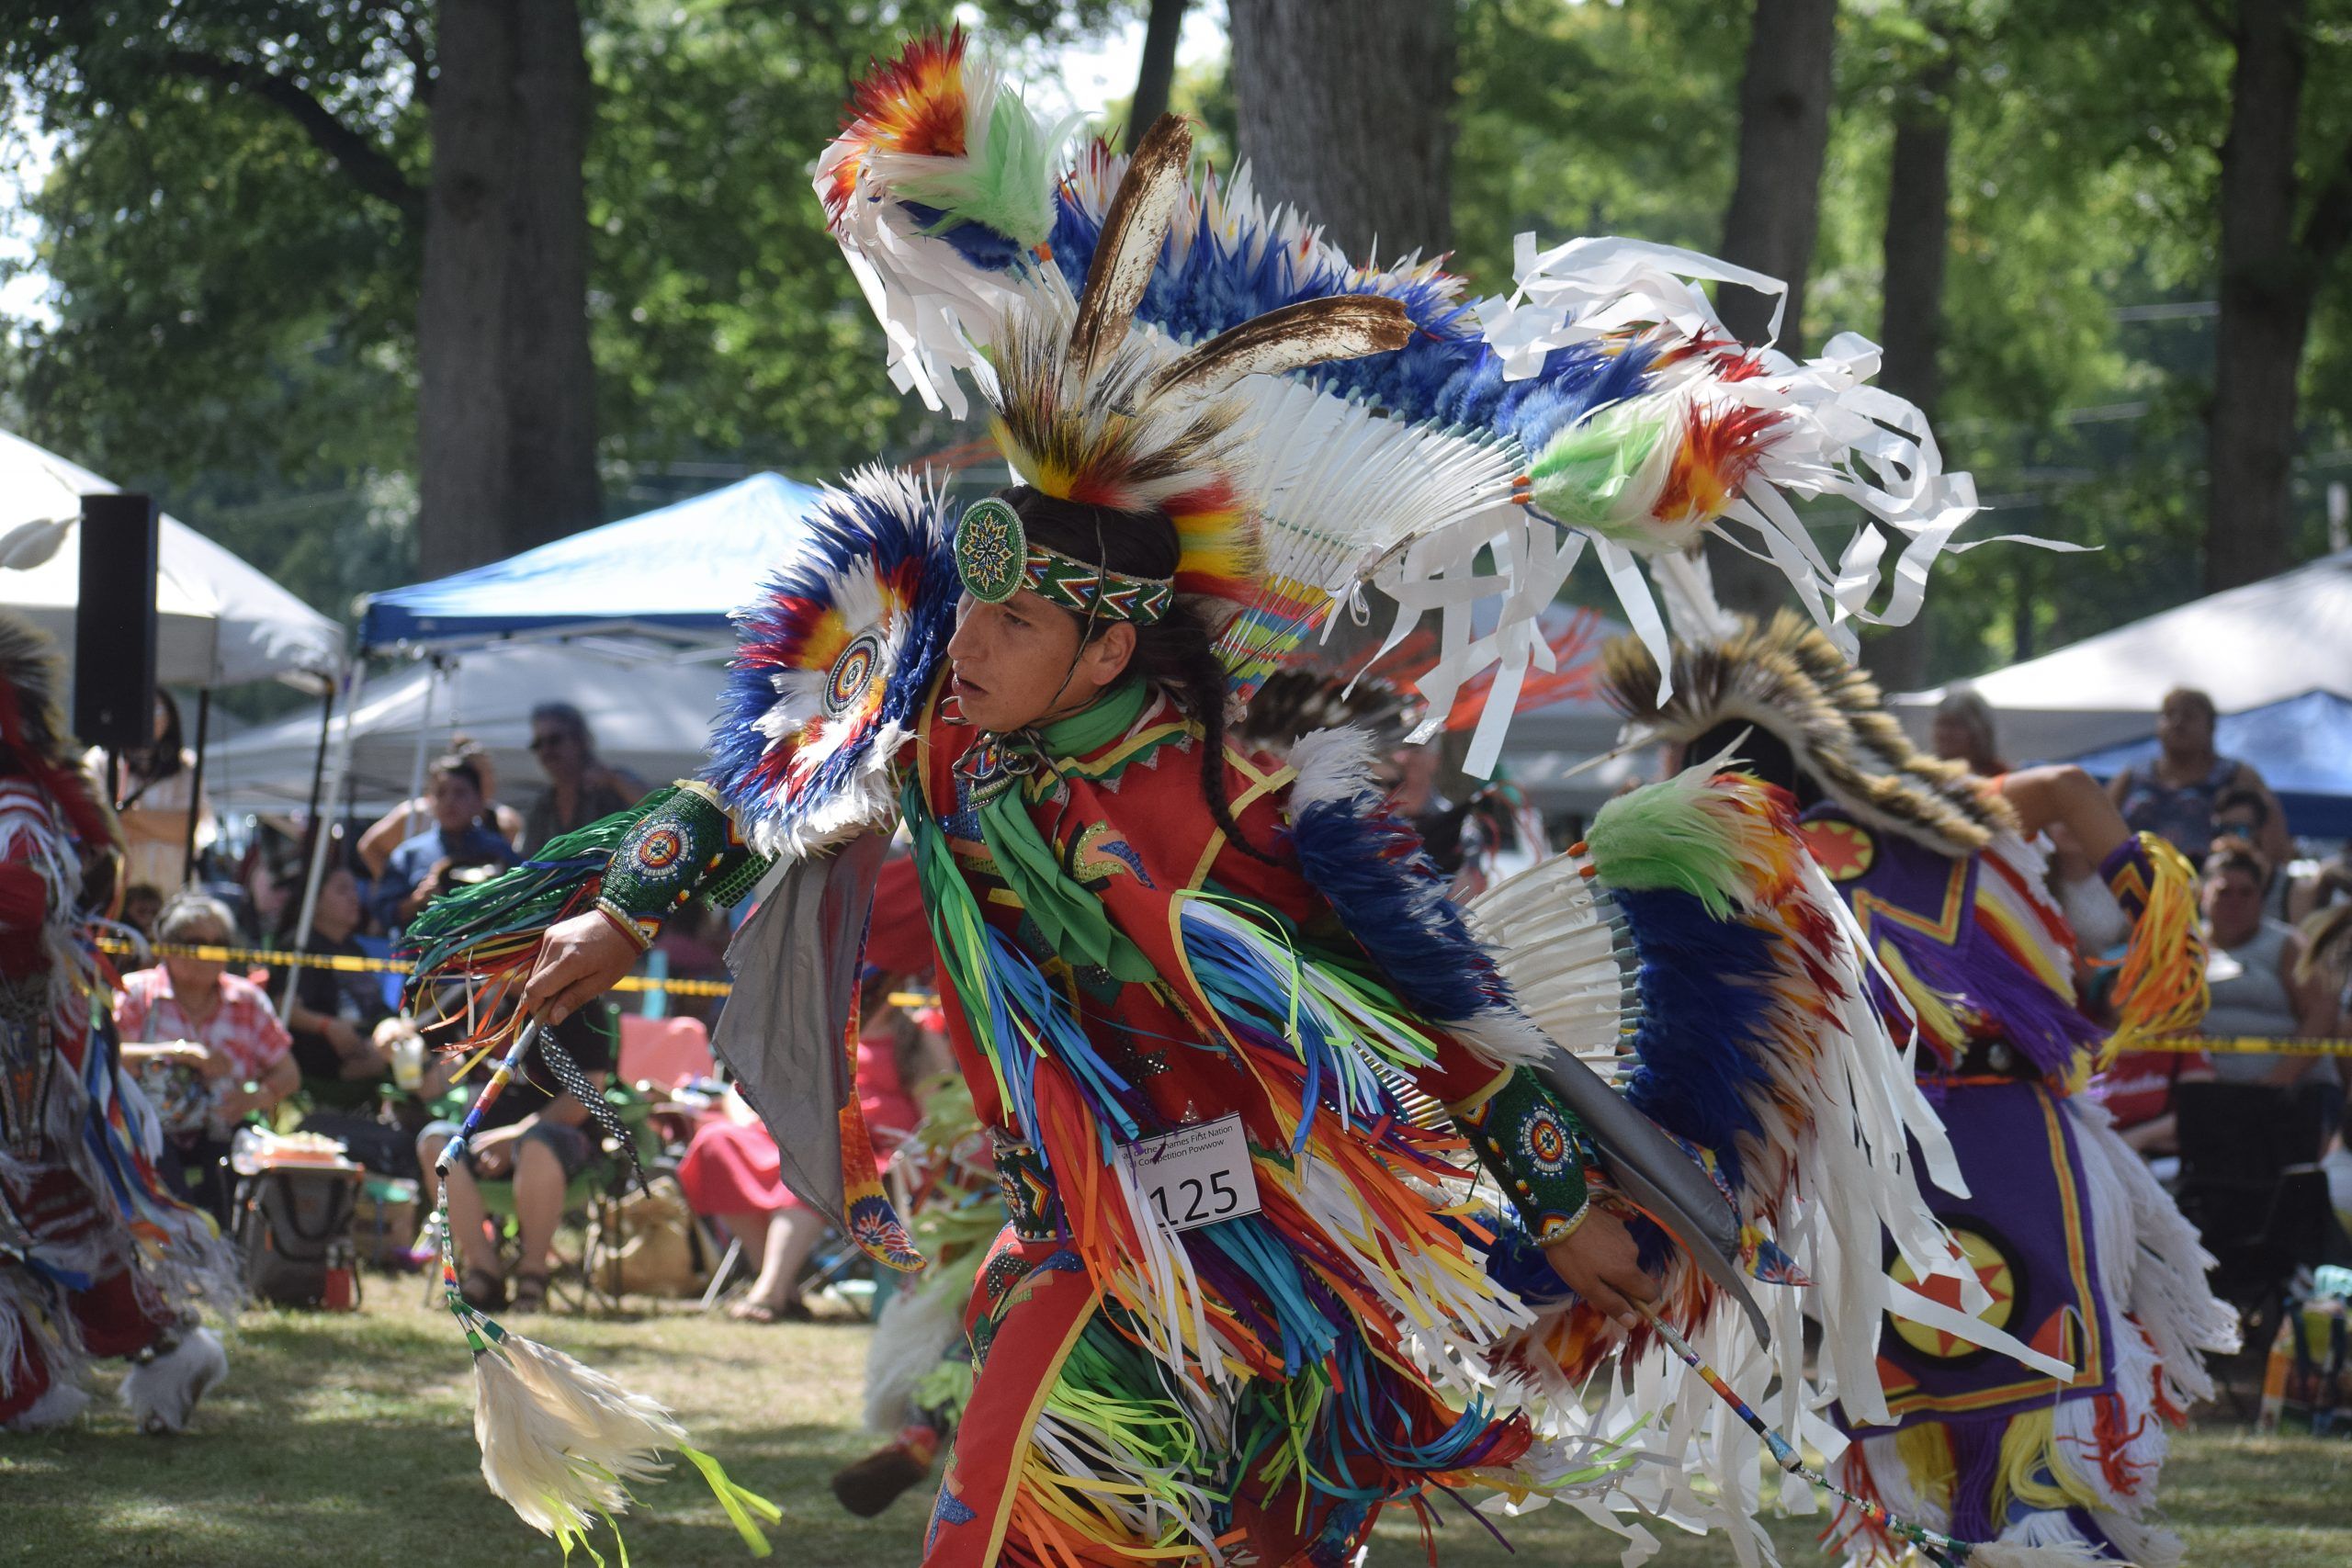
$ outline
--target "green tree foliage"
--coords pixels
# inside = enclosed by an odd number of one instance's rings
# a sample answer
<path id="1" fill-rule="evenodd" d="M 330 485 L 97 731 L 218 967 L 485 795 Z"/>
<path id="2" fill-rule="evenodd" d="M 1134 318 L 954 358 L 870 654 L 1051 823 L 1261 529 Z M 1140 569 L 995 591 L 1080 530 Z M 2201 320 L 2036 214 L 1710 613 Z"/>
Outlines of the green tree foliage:
<path id="1" fill-rule="evenodd" d="M 7 394 L 12 424 L 128 485 L 141 486 L 329 612 L 412 576 L 419 231 L 412 200 L 430 166 L 431 1 L 227 0 L 196 8 L 164 0 L 85 8 L 0 1 L 0 86 L 7 110 L 55 137 L 60 156 L 27 202 L 51 290 L 47 317 L 9 324 Z M 586 171 L 593 246 L 590 307 L 608 508 L 616 516 L 767 466 L 823 479 L 850 464 L 939 444 L 949 433 L 888 386 L 879 334 L 824 231 L 809 173 L 856 74 L 917 28 L 950 20 L 950 4 L 835 0 L 778 7 L 719 0 L 582 0 L 596 99 Z M 990 40 L 1042 50 L 1096 33 L 1135 7 L 1110 0 L 993 0 L 983 14 Z M 291 87 L 253 90 L 262 72 Z"/>
<path id="2" fill-rule="evenodd" d="M 28 197 L 54 318 L 16 322 L 9 357 L 12 419 L 24 433 L 130 485 L 156 489 L 175 510 L 268 566 L 289 562 L 303 596 L 339 611 L 356 592 L 398 580 L 406 558 L 402 518 L 379 515 L 387 483 L 396 492 L 413 447 L 412 355 L 418 252 L 409 216 L 336 165 L 292 112 L 229 89 L 216 68 L 266 32 L 281 67 L 322 87 L 304 109 L 375 128 L 378 188 L 422 166 L 399 13 L 328 17 L 261 4 L 212 6 L 171 31 L 123 9 L 10 6 L 0 11 L 0 73 L 11 118 L 35 118 L 62 149 L 53 171 Z"/>
<path id="3" fill-rule="evenodd" d="M 1897 94 L 1947 57 L 1954 134 L 1939 430 L 1948 464 L 1974 470 L 1990 510 L 1973 533 L 2030 533 L 2100 547 L 2098 554 L 2052 555 L 2000 545 L 1939 563 L 1929 673 L 1950 677 L 2072 640 L 2195 596 L 2204 533 L 2205 411 L 2212 378 L 2220 143 L 2228 119 L 2230 0 L 1847 0 L 1839 17 L 1838 91 L 1808 309 L 1808 335 L 1878 329 L 1888 160 Z M 1682 0 L 1566 5 L 1543 0 L 1466 0 L 1462 34 L 1463 106 L 1455 175 L 1458 261 L 1482 292 L 1508 288 L 1511 236 L 1622 233 L 1711 251 L 1718 241 L 1734 164 L 1735 101 L 1747 30 L 1745 8 Z M 2299 556 L 2324 547 L 2324 484 L 2352 478 L 2352 268 L 2339 268 L 2321 290 L 2304 375 L 2303 460 L 2296 493 Z M 2302 180 L 2315 186 L 2351 133 L 2352 9 L 2339 0 L 2311 0 Z"/>
<path id="4" fill-rule="evenodd" d="M 15 324 L 8 390 L 25 431 L 128 482 L 141 482 L 328 608 L 402 574 L 401 518 L 413 447 L 414 231 L 381 174 L 420 181 L 428 161 L 416 62 L 430 60 L 430 6 L 282 0 L 46 8 L 0 0 L 0 83 L 58 135 L 62 155 L 29 204 L 54 289 L 54 320 Z M 1808 333 L 1878 330 L 1891 129 L 1901 95 L 1946 65 L 1953 143 L 1939 427 L 1950 463 L 1974 470 L 1992 510 L 1976 532 L 2029 532 L 2102 547 L 2063 557 L 1996 546 L 1942 563 L 1929 673 L 1953 675 L 2100 630 L 2197 592 L 2217 293 L 2219 150 L 2228 121 L 2233 0 L 1846 0 Z M 583 0 L 598 102 L 587 167 L 594 258 L 590 299 L 608 502 L 617 513 L 767 464 L 815 478 L 867 457 L 927 449 L 960 436 L 888 389 L 876 333 L 821 227 L 808 172 L 854 74 L 945 3 Z M 1509 288 L 1512 236 L 1620 233 L 1713 250 L 1730 193 L 1748 8 L 1711 0 L 1462 0 L 1453 190 L 1454 259 L 1479 293 Z M 2319 288 L 2304 368 L 2295 549 L 2324 548 L 2325 482 L 2352 480 L 2352 266 Z M 2307 0 L 2301 186 L 2317 191 L 2352 142 L 2352 0 Z M 288 73 L 379 154 L 376 175 L 331 153 L 294 112 L 169 63 L 135 32 L 167 14 L 185 39 Z M 1140 0 L 999 0 L 983 31 L 1036 80 L 1059 40 L 1144 11 Z M 1234 109 L 1221 70 L 1181 72 L 1173 102 L 1209 122 L 1204 146 L 1229 164 Z M 76 51 L 113 27 L 119 49 Z"/>

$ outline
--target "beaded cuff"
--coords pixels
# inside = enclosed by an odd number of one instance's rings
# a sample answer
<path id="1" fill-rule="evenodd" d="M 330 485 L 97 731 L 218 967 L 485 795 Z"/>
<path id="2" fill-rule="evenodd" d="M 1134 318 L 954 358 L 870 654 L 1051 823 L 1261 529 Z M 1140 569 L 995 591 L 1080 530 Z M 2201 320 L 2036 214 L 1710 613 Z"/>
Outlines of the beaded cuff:
<path id="1" fill-rule="evenodd" d="M 675 795 L 631 829 L 614 852 L 603 877 L 597 908 L 629 930 L 646 946 L 658 935 L 662 919 L 699 895 L 723 906 L 740 901 L 763 876 L 772 862 L 750 850 L 736 832 L 732 819 L 705 785 L 682 782 Z"/>
<path id="2" fill-rule="evenodd" d="M 1457 1126 L 1510 1198 L 1538 1245 L 1549 1245 L 1571 1235 L 1589 1212 L 1581 1128 L 1573 1114 L 1530 1069 L 1521 1066 L 1502 1076 L 1482 1096 L 1450 1108 Z"/>
<path id="3" fill-rule="evenodd" d="M 2154 868 L 2150 851 L 2136 833 L 2120 843 L 2103 859 L 2098 871 L 2112 895 L 2131 919 L 2136 923 L 2145 912 L 2154 880 Z"/>
<path id="4" fill-rule="evenodd" d="M 1000 1189 L 1016 1239 L 1032 1242 L 1054 1240 L 1062 1234 L 1066 1225 L 1058 1195 L 1035 1148 L 1000 1130 L 993 1136 L 994 1161 Z"/>
<path id="5" fill-rule="evenodd" d="M 2114 1028 L 2099 1057 L 2101 1066 L 2161 1036 L 2194 1030 L 2201 1022 L 2211 999 L 2206 976 L 2208 945 L 2199 922 L 2197 873 L 2167 841 L 2143 832 L 2116 847 L 2101 863 L 2100 872 L 2132 923 L 2127 950 L 2116 971 L 2112 999 Z"/>

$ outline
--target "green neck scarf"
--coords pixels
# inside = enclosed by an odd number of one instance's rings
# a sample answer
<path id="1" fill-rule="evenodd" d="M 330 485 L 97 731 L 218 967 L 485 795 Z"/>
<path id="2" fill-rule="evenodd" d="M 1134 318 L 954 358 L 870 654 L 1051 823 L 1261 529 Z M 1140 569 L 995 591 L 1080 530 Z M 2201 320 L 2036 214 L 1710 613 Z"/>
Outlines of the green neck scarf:
<path id="1" fill-rule="evenodd" d="M 1031 816 L 1018 781 L 981 800 L 976 807 L 983 839 L 1001 874 L 1055 953 L 1074 965 L 1102 968 L 1125 984 L 1152 979 L 1155 971 L 1139 948 L 1114 929 L 1100 900 L 1066 874 L 1053 848 Z M 1049 765 L 1054 758 L 1081 756 L 1114 740 L 1133 725 L 1148 697 L 1147 683 L 1132 678 L 1079 712 L 1032 731 L 1001 739 L 1007 750 L 1026 749 L 1038 755 L 1040 765 Z"/>

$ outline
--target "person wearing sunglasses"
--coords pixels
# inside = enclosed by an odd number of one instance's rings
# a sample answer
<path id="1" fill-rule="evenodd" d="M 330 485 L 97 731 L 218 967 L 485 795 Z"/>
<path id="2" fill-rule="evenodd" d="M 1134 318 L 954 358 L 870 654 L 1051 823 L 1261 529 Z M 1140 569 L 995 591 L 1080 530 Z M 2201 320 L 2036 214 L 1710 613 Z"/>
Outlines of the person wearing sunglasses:
<path id="1" fill-rule="evenodd" d="M 528 745 L 549 783 L 526 811 L 522 842 L 526 852 L 534 851 L 555 838 L 634 805 L 645 793 L 645 784 L 629 773 L 608 766 L 596 756 L 593 735 L 580 709 L 567 703 L 552 702 L 535 706 L 530 716 L 531 734 Z"/>

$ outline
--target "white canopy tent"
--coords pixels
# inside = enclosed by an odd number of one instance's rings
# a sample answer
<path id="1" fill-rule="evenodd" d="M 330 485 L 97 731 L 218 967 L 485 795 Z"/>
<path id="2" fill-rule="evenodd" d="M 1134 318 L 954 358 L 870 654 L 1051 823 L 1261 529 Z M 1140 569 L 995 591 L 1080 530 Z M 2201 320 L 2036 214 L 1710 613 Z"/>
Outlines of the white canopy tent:
<path id="1" fill-rule="evenodd" d="M 1996 711 L 2000 749 L 2013 761 L 2062 760 L 2150 734 L 2164 694 L 2181 685 L 2206 691 L 2222 714 L 2244 712 L 2318 690 L 2352 697 L 2352 552 L 2344 550 L 2266 580 L 2208 596 L 1967 682 Z M 1922 736 L 1936 706 L 1952 688 L 1945 686 L 1899 696 L 1894 704 L 1914 734 Z"/>
<path id="2" fill-rule="evenodd" d="M 278 677 L 317 689 L 343 665 L 343 629 L 223 547 L 168 515 L 162 518 L 157 601 L 159 626 L 158 680 L 168 684 L 206 688 Z M 80 497 L 118 491 L 114 484 L 14 434 L 0 431 L 0 605 L 16 609 L 73 649 L 78 611 Z"/>
<path id="3" fill-rule="evenodd" d="M 408 797 L 418 760 L 441 750 L 454 734 L 464 733 L 492 751 L 503 802 L 522 808 L 546 783 L 527 749 L 531 707 L 545 702 L 570 702 L 586 716 L 602 759 L 658 784 L 698 769 L 724 671 L 716 659 L 682 663 L 673 649 L 628 638 L 591 637 L 563 642 L 493 644 L 372 679 L 350 710 L 348 782 L 342 797 L 349 810 L 377 812 Z M 307 802 L 320 735 L 316 716 L 297 713 L 213 747 L 206 788 L 226 809 L 280 814 Z"/>

